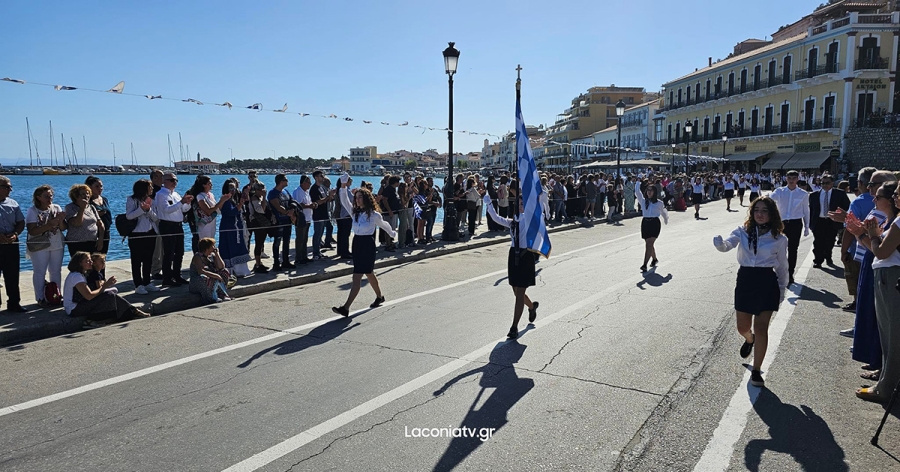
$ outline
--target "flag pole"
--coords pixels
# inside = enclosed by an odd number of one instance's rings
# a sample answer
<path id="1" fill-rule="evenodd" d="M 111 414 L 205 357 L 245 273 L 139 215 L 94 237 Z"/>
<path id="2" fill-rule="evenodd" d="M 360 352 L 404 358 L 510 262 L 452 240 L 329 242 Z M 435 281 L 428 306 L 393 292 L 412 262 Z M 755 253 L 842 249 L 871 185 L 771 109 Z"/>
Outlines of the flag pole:
<path id="1" fill-rule="evenodd" d="M 516 104 L 520 103 L 521 95 L 521 76 L 520 76 L 522 68 L 520 64 L 517 64 L 516 96 Z M 518 149 L 516 155 L 514 162 L 513 169 L 513 173 L 517 181 L 519 181 L 518 172 Z M 519 182 L 520 186 L 520 193 L 521 191 L 521 182 Z M 526 128 L 526 135 L 527 133 L 527 126 Z M 527 134 L 525 138 L 527 139 Z"/>

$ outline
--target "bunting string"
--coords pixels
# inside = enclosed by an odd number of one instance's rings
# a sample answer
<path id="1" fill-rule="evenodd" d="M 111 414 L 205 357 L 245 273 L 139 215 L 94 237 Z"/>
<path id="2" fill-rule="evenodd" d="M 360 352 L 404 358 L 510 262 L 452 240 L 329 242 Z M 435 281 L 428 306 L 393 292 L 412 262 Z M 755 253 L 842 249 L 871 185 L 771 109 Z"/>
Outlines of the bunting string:
<path id="1" fill-rule="evenodd" d="M 161 95 L 129 93 L 124 92 L 125 82 L 121 81 L 112 88 L 104 90 L 102 89 L 33 82 L 3 76 L 0 81 L 8 82 L 23 85 L 32 85 L 50 87 L 57 91 L 84 91 L 100 93 L 112 93 L 125 96 L 139 97 L 151 100 L 163 100 L 176 101 L 195 104 L 202 107 L 206 102 L 192 98 L 175 98 L 165 97 Z M 340 119 L 346 122 L 360 121 L 365 125 L 370 125 L 377 120 L 364 119 L 358 120 L 352 117 L 340 117 L 335 114 L 322 115 L 303 112 L 288 113 L 288 104 L 284 103 L 281 109 L 267 110 L 276 113 L 297 115 L 301 117 L 318 117 L 326 119 Z M 478 132 L 462 130 L 451 130 L 447 128 L 432 127 L 414 124 L 412 128 L 420 128 L 424 131 L 444 131 L 461 134 L 493 137 L 499 139 L 503 139 L 500 135 L 484 132 Z M 405 127 L 410 125 L 410 121 L 396 122 L 379 121 L 380 125 Z M 237 107 L 259 112 L 264 111 L 263 103 L 255 103 L 251 105 Z M 228 101 L 218 103 L 207 101 L 216 106 L 227 107 L 230 111 L 235 105 Z"/>

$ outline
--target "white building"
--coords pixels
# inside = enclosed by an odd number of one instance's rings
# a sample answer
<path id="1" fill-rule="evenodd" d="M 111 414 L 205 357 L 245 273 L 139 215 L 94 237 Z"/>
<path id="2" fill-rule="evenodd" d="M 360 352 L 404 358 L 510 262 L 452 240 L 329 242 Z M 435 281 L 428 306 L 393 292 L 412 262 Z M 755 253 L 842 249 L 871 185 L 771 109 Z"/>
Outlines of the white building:
<path id="1" fill-rule="evenodd" d="M 641 152 L 639 153 L 629 152 L 629 158 L 636 159 L 650 158 L 645 153 L 649 147 L 649 143 L 653 134 L 653 117 L 659 106 L 660 99 L 653 101 L 635 106 L 625 110 L 621 120 L 622 126 L 622 147 Z"/>
<path id="2" fill-rule="evenodd" d="M 363 172 L 371 170 L 373 159 L 377 159 L 377 146 L 365 146 L 367 147 L 351 148 L 349 156 L 350 160 L 350 170 Z"/>

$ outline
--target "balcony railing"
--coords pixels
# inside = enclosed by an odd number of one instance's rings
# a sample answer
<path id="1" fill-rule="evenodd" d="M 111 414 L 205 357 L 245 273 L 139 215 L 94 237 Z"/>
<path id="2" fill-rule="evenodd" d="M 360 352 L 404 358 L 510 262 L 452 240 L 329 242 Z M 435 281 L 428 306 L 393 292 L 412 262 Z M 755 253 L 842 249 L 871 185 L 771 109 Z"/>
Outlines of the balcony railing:
<path id="1" fill-rule="evenodd" d="M 812 33 L 814 35 L 820 34 L 826 32 L 828 29 L 828 24 L 824 24 L 814 27 Z"/>
<path id="2" fill-rule="evenodd" d="M 816 120 L 809 122 L 800 122 L 788 123 L 783 132 L 780 123 L 775 123 L 768 129 L 763 126 L 758 126 L 755 130 L 751 128 L 740 129 L 732 128 L 726 134 L 730 139 L 737 138 L 772 135 L 795 132 L 825 130 L 841 128 L 841 121 L 838 117 L 827 120 Z M 854 126 L 859 127 L 891 126 L 900 128 L 900 118 L 893 118 L 886 120 L 881 115 L 876 119 L 854 121 Z M 723 133 L 716 131 L 704 135 L 701 133 L 691 136 L 691 144 L 703 141 L 710 141 L 717 142 L 721 140 Z M 658 146 L 676 144 L 681 145 L 685 143 L 683 138 L 676 140 L 671 138 L 660 140 L 648 140 L 650 146 Z M 894 123 L 892 124 L 881 124 L 883 123 Z"/>
<path id="3" fill-rule="evenodd" d="M 859 24 L 897 24 L 899 19 L 892 14 L 863 14 L 851 13 L 849 16 L 832 21 L 829 28 L 829 23 L 815 26 L 810 29 L 810 36 L 818 35 L 826 32 L 832 30 L 846 26 L 852 23 Z"/>
<path id="4" fill-rule="evenodd" d="M 892 24 L 892 14 L 862 14 L 858 16 L 858 23 L 863 24 Z"/>
<path id="5" fill-rule="evenodd" d="M 795 80 L 801 80 L 831 73 L 838 73 L 838 66 L 837 62 L 832 64 L 820 65 L 813 69 L 806 68 L 795 71 Z"/>
<path id="6" fill-rule="evenodd" d="M 865 58 L 857 59 L 854 63 L 854 71 L 865 70 L 881 70 L 888 69 L 889 65 L 889 61 L 887 58 L 879 57 L 873 58 Z"/>

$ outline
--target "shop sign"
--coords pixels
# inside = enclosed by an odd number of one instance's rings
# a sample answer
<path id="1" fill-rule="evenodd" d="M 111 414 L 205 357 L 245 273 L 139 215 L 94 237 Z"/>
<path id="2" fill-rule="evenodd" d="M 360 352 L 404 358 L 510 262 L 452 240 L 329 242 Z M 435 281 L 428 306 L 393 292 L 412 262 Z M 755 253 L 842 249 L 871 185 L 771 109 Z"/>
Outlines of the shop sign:
<path id="1" fill-rule="evenodd" d="M 795 151 L 799 153 L 802 152 L 813 152 L 821 150 L 821 142 L 814 142 L 812 143 L 799 143 L 795 145 Z"/>
<path id="2" fill-rule="evenodd" d="M 878 78 L 879 79 L 860 79 L 857 81 L 857 85 L 856 89 L 861 90 L 870 90 L 887 89 L 887 85 L 882 79 Z"/>

